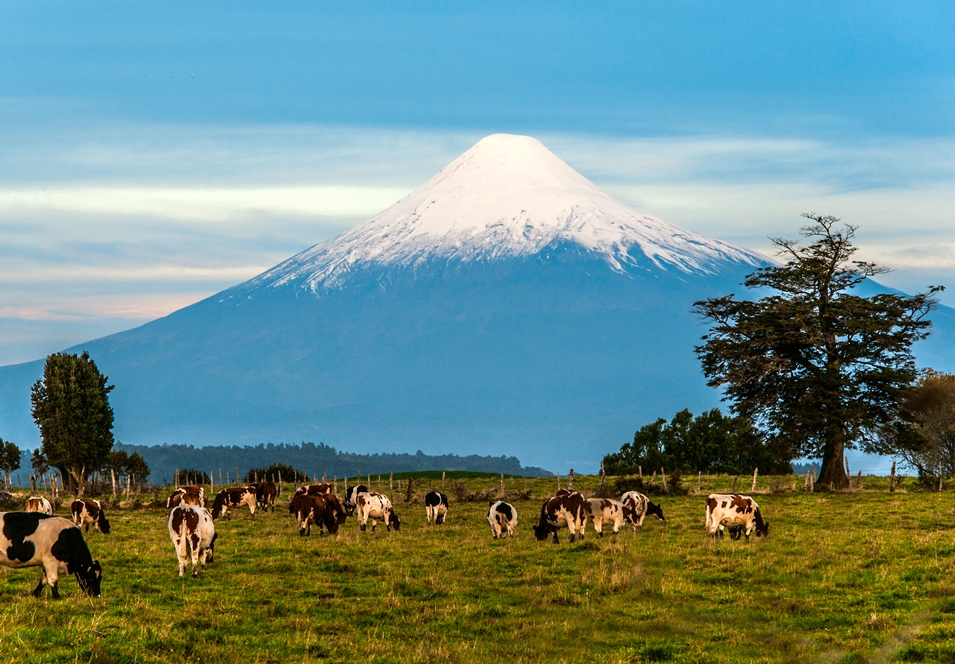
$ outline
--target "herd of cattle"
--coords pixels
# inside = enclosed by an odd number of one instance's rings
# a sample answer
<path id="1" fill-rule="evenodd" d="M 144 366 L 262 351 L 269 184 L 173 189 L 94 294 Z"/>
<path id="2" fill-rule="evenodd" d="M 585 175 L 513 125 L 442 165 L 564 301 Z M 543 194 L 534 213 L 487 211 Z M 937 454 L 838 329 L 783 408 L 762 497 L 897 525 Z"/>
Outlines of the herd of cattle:
<path id="1" fill-rule="evenodd" d="M 1 565 L 13 568 L 40 566 L 44 572 L 32 595 L 39 597 L 44 585 L 50 585 L 53 597 L 59 599 L 58 576 L 73 573 L 81 589 L 92 597 L 100 597 L 102 569 L 91 555 L 80 529 L 92 526 L 105 535 L 110 533 L 110 524 L 99 501 L 78 499 L 70 504 L 72 520 L 54 516 L 50 501 L 41 497 L 27 498 L 23 512 L 0 513 L 0 546 L 7 556 L 0 555 Z M 183 576 L 191 558 L 192 577 L 198 576 L 198 568 L 213 560 L 216 538 L 215 520 L 227 515 L 230 509 L 247 506 L 253 518 L 257 508 L 274 512 L 278 491 L 274 482 L 264 481 L 245 487 L 224 489 L 216 494 L 210 511 L 205 508 L 205 489 L 200 485 L 180 486 L 169 497 L 165 506 L 170 510 L 167 526 L 179 563 L 179 576 Z M 551 536 L 558 543 L 558 529 L 567 528 L 571 542 L 583 537 L 588 521 L 602 538 L 605 525 L 615 534 L 628 523 L 637 532 L 649 515 L 664 521 L 663 510 L 638 491 L 625 492 L 619 501 L 602 498 L 586 498 L 579 492 L 560 490 L 542 505 L 538 522 L 532 528 L 537 539 L 542 541 Z M 400 521 L 389 498 L 362 485 L 349 488 L 341 502 L 328 483 L 299 486 L 288 503 L 289 514 L 294 514 L 300 535 L 310 535 L 313 524 L 322 533 L 335 534 L 349 516 L 355 516 L 363 533 L 370 519 L 373 533 L 379 520 L 390 530 L 400 531 Z M 757 537 L 768 536 L 769 528 L 756 502 L 749 496 L 711 493 L 705 502 L 705 526 L 710 537 L 722 536 L 726 528 L 734 539 L 755 533 Z M 486 517 L 495 540 L 514 536 L 518 518 L 515 506 L 500 500 L 491 503 Z M 433 490 L 424 497 L 428 524 L 443 525 L 451 507 L 446 495 Z"/>

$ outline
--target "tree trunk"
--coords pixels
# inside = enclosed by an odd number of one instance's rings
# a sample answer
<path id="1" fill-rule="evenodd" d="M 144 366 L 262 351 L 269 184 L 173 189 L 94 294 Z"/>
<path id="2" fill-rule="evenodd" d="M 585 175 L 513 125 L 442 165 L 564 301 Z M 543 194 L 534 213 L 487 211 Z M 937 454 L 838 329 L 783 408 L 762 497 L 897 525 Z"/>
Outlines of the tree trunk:
<path id="1" fill-rule="evenodd" d="M 834 442 L 830 441 L 824 446 L 822 464 L 818 479 L 816 483 L 830 490 L 844 490 L 849 488 L 849 479 L 845 471 L 844 462 L 845 447 L 842 441 Z"/>

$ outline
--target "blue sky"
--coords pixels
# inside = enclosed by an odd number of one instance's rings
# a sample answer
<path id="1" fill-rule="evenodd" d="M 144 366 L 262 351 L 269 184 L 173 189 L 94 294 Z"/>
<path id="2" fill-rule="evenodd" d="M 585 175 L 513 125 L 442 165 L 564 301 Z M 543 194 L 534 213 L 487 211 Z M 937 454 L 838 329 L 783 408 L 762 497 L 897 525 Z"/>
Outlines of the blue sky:
<path id="1" fill-rule="evenodd" d="M 955 12 L 951 3 L 521 3 L 253 3 L 7 2 L 0 11 L 0 364 L 30 360 L 81 341 L 137 325 L 232 285 L 366 218 L 417 186 L 487 133 L 508 132 L 534 135 L 583 174 L 634 207 L 694 230 L 768 252 L 768 236 L 796 237 L 802 211 L 828 212 L 859 226 L 860 256 L 898 268 L 884 282 L 910 291 L 955 281 Z M 955 305 L 955 287 L 943 301 Z"/>

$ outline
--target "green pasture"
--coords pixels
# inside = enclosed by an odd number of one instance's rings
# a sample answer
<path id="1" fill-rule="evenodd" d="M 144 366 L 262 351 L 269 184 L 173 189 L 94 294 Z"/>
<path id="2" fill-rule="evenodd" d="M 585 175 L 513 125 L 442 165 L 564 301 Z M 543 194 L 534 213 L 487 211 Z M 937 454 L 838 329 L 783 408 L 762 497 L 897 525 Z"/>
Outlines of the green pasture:
<path id="1" fill-rule="evenodd" d="M 164 508 L 140 499 L 137 506 L 107 506 L 113 534 L 89 533 L 87 542 L 104 569 L 103 598 L 89 600 L 69 577 L 61 580 L 62 601 L 29 596 L 40 570 L 0 570 L 0 648 L 9 661 L 48 662 L 776 662 L 955 662 L 955 495 L 886 489 L 887 480 L 864 478 L 862 489 L 840 494 L 802 492 L 803 478 L 760 478 L 756 497 L 772 527 L 769 540 L 711 541 L 703 530 L 703 501 L 694 478 L 683 478 L 690 495 L 658 497 L 668 521 L 648 521 L 641 532 L 598 537 L 590 530 L 583 542 L 537 543 L 530 528 L 544 496 L 556 490 L 556 480 L 505 479 L 505 491 L 532 493 L 530 500 L 513 500 L 520 516 L 515 540 L 493 541 L 485 518 L 487 502 L 453 502 L 446 526 L 427 527 L 422 503 L 405 503 L 396 484 L 395 507 L 402 520 L 401 533 L 360 533 L 353 518 L 334 536 L 301 538 L 282 501 L 274 512 L 249 518 L 248 509 L 218 522 L 216 560 L 196 578 L 179 579 Z M 465 478 L 470 492 L 485 495 L 498 487 L 496 478 Z M 728 490 L 734 478 L 704 478 L 701 491 Z M 748 494 L 752 478 L 739 478 L 738 491 Z M 580 478 L 585 488 L 597 488 L 596 478 Z"/>

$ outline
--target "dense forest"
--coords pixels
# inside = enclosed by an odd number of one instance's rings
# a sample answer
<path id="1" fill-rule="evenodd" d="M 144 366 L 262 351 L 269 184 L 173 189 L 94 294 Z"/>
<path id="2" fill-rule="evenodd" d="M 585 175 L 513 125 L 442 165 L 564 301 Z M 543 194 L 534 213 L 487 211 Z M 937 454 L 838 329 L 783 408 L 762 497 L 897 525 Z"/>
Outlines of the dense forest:
<path id="1" fill-rule="evenodd" d="M 147 461 L 150 471 L 150 481 L 158 484 L 173 483 L 176 469 L 194 468 L 213 473 L 217 481 L 219 472 L 232 478 L 245 475 L 249 469 L 269 466 L 274 463 L 286 464 L 309 476 L 343 477 L 347 475 L 434 470 L 460 470 L 489 472 L 533 477 L 550 476 L 549 472 L 537 467 L 523 467 L 516 457 L 467 456 L 449 455 L 431 456 L 419 451 L 414 454 L 399 453 L 359 454 L 342 452 L 322 443 L 304 442 L 300 444 L 261 444 L 257 446 L 218 446 L 196 447 L 188 445 L 137 446 L 117 443 L 114 449 L 139 454 Z"/>

